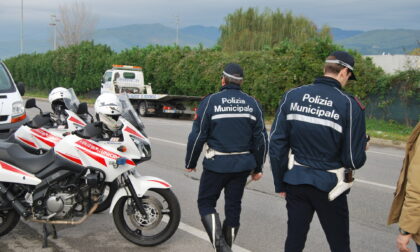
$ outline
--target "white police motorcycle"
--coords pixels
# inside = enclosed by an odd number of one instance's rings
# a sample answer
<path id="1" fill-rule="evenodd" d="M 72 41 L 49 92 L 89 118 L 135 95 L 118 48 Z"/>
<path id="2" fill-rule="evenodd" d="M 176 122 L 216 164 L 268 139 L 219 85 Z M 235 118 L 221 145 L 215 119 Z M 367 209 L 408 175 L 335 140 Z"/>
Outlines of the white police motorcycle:
<path id="1" fill-rule="evenodd" d="M 112 203 L 110 209 L 117 229 L 126 239 L 138 245 L 145 246 L 152 246 L 162 243 L 171 237 L 178 227 L 181 213 L 178 201 L 169 183 L 159 178 L 141 175 L 137 166 L 141 163 L 151 158 L 150 141 L 145 133 L 143 124 L 125 95 L 121 95 L 119 101 L 123 110 L 118 120 L 120 136 L 103 139 L 103 128 L 100 122 L 89 124 L 82 129 L 67 135 L 50 151 L 41 155 L 34 155 L 27 152 L 18 144 L 6 142 L 0 142 L 0 235 L 4 235 L 10 232 L 16 225 L 21 217 L 29 221 L 44 223 L 44 247 L 47 246 L 47 237 L 49 233 L 46 224 L 80 224 L 95 212 L 101 199 L 106 183 L 115 181 L 118 185 L 118 190 L 112 198 Z M 107 98 L 98 103 L 118 111 L 117 101 Z"/>

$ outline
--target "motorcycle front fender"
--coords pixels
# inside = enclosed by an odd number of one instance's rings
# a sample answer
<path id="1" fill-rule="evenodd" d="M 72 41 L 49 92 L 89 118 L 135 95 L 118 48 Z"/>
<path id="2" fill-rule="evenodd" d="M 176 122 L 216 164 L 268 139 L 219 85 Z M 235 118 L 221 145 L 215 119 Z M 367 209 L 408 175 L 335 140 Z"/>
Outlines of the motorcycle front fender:
<path id="1" fill-rule="evenodd" d="M 128 177 L 134 188 L 138 197 L 142 197 L 149 189 L 153 188 L 168 189 L 172 187 L 169 183 L 159 178 L 150 176 L 140 176 L 139 174 L 135 174 L 135 175 L 130 174 Z M 121 198 L 127 196 L 131 196 L 129 189 L 126 187 L 122 188 L 119 188 L 115 194 L 112 200 L 112 202 L 110 208 L 110 213 L 112 213 L 115 205 L 118 201 Z"/>

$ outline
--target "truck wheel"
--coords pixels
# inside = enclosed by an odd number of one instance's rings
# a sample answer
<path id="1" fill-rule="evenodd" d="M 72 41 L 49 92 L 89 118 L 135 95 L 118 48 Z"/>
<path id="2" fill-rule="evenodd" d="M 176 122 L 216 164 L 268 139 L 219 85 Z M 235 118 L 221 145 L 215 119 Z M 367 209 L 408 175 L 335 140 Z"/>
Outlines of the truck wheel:
<path id="1" fill-rule="evenodd" d="M 141 102 L 139 105 L 139 115 L 142 117 L 146 117 L 147 115 L 147 107 L 145 102 Z"/>

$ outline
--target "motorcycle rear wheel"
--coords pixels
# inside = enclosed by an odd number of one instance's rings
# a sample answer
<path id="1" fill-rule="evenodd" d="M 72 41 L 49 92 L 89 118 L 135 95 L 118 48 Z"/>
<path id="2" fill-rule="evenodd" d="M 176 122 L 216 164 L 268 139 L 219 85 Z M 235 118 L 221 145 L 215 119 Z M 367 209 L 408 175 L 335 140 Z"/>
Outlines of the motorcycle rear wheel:
<path id="1" fill-rule="evenodd" d="M 20 219 L 20 215 L 13 209 L 8 209 L 10 210 L 0 210 L 0 236 L 6 235 L 7 234 L 12 230 L 13 230 L 18 223 Z"/>
<path id="2" fill-rule="evenodd" d="M 113 216 L 114 222 L 118 230 L 124 238 L 135 244 L 142 246 L 155 246 L 164 242 L 170 238 L 175 232 L 179 225 L 181 214 L 179 203 L 174 193 L 169 189 L 157 189 L 153 188 L 148 191 L 142 200 L 145 209 L 148 215 L 148 218 L 144 218 L 135 206 L 135 204 L 131 196 L 123 197 L 119 199 L 113 211 Z"/>

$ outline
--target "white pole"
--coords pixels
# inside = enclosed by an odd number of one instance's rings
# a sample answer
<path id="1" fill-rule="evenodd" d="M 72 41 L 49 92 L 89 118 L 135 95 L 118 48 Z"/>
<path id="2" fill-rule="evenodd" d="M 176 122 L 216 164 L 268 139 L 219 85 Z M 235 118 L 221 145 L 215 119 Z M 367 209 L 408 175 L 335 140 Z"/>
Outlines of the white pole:
<path id="1" fill-rule="evenodd" d="M 20 54 L 23 54 L 23 0 L 21 0 L 21 24 L 20 39 Z"/>
<path id="2" fill-rule="evenodd" d="M 56 44 L 56 31 L 57 25 L 55 22 L 54 29 L 54 49 L 55 51 L 57 47 Z"/>
<path id="3" fill-rule="evenodd" d="M 56 17 L 56 15 L 51 15 L 51 20 L 52 20 L 50 24 L 48 25 L 53 26 L 54 26 L 54 32 L 53 37 L 54 35 L 53 42 L 53 50 L 56 50 L 57 48 L 57 24 L 59 20 Z"/>
<path id="4" fill-rule="evenodd" d="M 179 45 L 179 16 L 176 16 L 176 45 L 180 46 Z"/>

